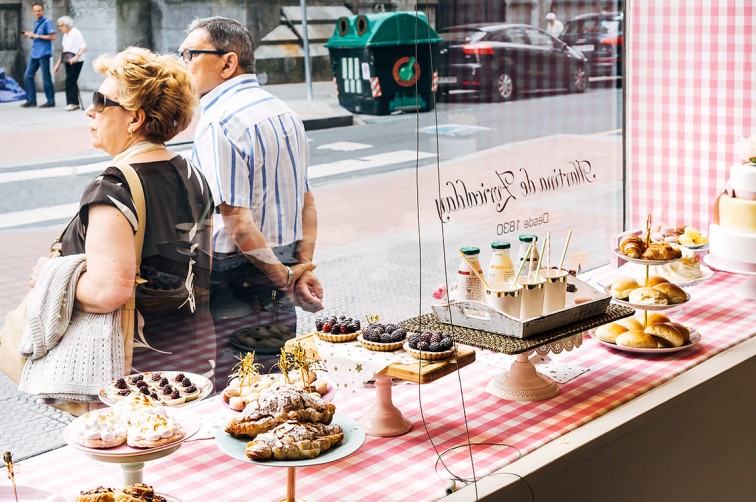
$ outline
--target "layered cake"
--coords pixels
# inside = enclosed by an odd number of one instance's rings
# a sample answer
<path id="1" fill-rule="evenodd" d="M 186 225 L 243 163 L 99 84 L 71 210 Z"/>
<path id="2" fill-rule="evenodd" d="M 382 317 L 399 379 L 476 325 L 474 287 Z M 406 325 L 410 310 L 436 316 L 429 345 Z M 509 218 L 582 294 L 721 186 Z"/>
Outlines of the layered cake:
<path id="1" fill-rule="evenodd" d="M 722 267 L 732 271 L 756 272 L 756 136 L 741 139 L 740 148 L 744 162 L 730 167 L 730 178 L 726 190 L 715 201 L 713 222 L 710 226 L 709 236 L 710 242 L 710 253 L 714 260 L 713 265 Z"/>

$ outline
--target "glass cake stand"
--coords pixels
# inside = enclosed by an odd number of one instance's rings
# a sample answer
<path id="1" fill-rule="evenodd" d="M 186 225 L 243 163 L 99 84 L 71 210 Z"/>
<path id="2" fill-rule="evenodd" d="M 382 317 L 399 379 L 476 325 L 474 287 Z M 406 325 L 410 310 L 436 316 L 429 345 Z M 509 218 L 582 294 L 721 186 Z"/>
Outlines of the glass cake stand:
<path id="1" fill-rule="evenodd" d="M 216 442 L 221 451 L 232 457 L 242 461 L 261 466 L 280 467 L 287 467 L 287 476 L 286 497 L 279 502 L 304 502 L 303 499 L 296 498 L 296 468 L 325 464 L 340 460 L 350 455 L 359 449 L 364 443 L 366 436 L 364 428 L 355 420 L 347 416 L 335 413 L 331 423 L 340 426 L 344 433 L 344 438 L 340 444 L 312 459 L 294 460 L 279 460 L 259 461 L 248 458 L 245 452 L 248 440 L 235 438 L 223 430 L 223 428 L 219 428 L 216 435 Z"/>
<path id="2" fill-rule="evenodd" d="M 740 298 L 749 300 L 756 301 L 756 272 L 749 271 L 723 264 L 714 256 L 706 254 L 703 259 L 706 264 L 711 268 L 717 270 L 730 273 L 747 276 L 746 282 L 733 289 L 734 294 Z"/>

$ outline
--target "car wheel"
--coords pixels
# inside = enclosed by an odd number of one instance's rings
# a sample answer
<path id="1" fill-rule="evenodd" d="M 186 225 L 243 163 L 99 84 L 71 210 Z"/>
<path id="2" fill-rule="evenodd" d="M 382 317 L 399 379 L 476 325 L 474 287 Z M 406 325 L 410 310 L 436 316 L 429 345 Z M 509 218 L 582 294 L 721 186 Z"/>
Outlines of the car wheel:
<path id="1" fill-rule="evenodd" d="M 570 92 L 581 93 L 585 91 L 587 86 L 588 81 L 588 77 L 585 70 L 584 66 L 576 66 L 571 73 L 568 87 Z"/>
<path id="2" fill-rule="evenodd" d="M 515 86 L 513 76 L 509 71 L 504 70 L 499 72 L 493 83 L 492 96 L 495 101 L 505 102 L 513 99 L 515 95 Z"/>

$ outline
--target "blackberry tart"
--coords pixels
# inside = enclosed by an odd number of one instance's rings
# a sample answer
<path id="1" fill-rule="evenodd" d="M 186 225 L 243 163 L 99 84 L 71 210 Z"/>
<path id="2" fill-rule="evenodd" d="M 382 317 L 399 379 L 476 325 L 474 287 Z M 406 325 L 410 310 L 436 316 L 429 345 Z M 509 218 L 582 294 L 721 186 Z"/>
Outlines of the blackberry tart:
<path id="1" fill-rule="evenodd" d="M 454 339 L 451 333 L 443 331 L 424 331 L 421 333 L 414 333 L 409 336 L 403 346 L 404 350 L 414 357 L 418 359 L 431 361 L 444 359 L 454 354 L 456 349 Z"/>
<path id="2" fill-rule="evenodd" d="M 370 323 L 362 332 L 358 339 L 361 345 L 369 350 L 385 352 L 399 350 L 403 345 L 407 337 L 406 330 L 393 324 Z"/>

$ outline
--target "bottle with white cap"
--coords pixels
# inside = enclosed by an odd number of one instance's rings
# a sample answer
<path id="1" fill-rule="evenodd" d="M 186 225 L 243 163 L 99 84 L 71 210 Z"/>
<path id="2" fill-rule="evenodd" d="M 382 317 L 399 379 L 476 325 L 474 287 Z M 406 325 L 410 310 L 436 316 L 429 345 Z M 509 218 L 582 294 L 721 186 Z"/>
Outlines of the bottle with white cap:
<path id="1" fill-rule="evenodd" d="M 459 250 L 466 256 L 462 257 L 458 271 L 458 276 L 456 294 L 457 301 L 469 300 L 483 302 L 484 300 L 484 289 L 481 281 L 471 268 L 471 265 L 475 267 L 478 274 L 482 277 L 482 268 L 479 262 L 480 249 L 476 247 L 464 247 Z"/>
<path id="2" fill-rule="evenodd" d="M 499 283 L 510 282 L 514 276 L 514 270 L 512 261 L 509 253 L 510 243 L 505 241 L 500 241 L 491 243 L 492 255 L 487 274 L 487 279 L 489 283 Z"/>

